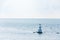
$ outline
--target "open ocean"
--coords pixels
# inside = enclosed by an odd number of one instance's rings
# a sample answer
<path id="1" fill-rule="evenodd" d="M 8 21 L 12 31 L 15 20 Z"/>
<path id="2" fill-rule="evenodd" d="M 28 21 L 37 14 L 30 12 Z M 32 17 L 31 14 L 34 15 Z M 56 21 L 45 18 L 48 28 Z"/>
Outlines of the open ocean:
<path id="1" fill-rule="evenodd" d="M 37 19 L 29 18 L 31 19 L 27 18 L 25 19 L 26 18 L 21 19 L 23 18 L 20 19 L 10 18 L 11 19 L 7 18 L 6 19 L 4 18 L 2 19 L 1 17 L 0 22 L 0 40 L 60 40 L 60 19 Z M 40 23 L 41 25 L 43 34 L 42 32 L 42 34 L 34 33 L 32 33 L 38 31 L 39 25 Z"/>

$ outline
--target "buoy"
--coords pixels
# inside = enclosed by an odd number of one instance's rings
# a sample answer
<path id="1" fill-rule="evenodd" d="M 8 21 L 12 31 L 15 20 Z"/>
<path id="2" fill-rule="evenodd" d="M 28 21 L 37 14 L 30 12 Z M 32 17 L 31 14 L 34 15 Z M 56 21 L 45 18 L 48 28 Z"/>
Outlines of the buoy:
<path id="1" fill-rule="evenodd" d="M 36 33 L 41 34 L 43 33 L 41 28 L 41 24 L 39 24 L 39 28 L 38 31 L 32 33 Z"/>
<path id="2" fill-rule="evenodd" d="M 42 34 L 41 24 L 39 24 L 39 28 L 37 32 L 38 34 Z"/>

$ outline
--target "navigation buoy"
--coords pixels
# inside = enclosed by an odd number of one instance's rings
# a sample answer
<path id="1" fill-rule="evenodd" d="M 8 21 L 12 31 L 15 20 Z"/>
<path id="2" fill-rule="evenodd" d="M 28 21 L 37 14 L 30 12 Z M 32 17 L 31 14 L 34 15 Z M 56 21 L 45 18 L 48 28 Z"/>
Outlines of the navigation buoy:
<path id="1" fill-rule="evenodd" d="M 39 28 L 37 32 L 38 34 L 42 34 L 41 24 L 39 24 Z"/>
<path id="2" fill-rule="evenodd" d="M 39 28 L 38 31 L 32 33 L 36 33 L 41 34 L 43 33 L 41 28 L 41 24 L 39 24 Z"/>

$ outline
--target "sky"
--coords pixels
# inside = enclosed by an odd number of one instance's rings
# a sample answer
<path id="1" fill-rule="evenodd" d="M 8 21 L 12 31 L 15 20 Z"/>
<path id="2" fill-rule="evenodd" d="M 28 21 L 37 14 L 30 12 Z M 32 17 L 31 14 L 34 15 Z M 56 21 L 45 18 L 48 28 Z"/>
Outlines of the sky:
<path id="1" fill-rule="evenodd" d="M 60 18 L 60 0 L 0 0 L 0 18 Z"/>

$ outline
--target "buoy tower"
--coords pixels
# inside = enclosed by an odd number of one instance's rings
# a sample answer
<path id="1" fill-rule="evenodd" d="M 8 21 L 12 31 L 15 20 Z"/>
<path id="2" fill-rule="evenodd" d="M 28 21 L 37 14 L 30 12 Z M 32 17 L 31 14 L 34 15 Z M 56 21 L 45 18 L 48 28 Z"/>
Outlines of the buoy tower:
<path id="1" fill-rule="evenodd" d="M 37 32 L 38 34 L 42 34 L 41 24 L 39 24 L 39 28 Z"/>

